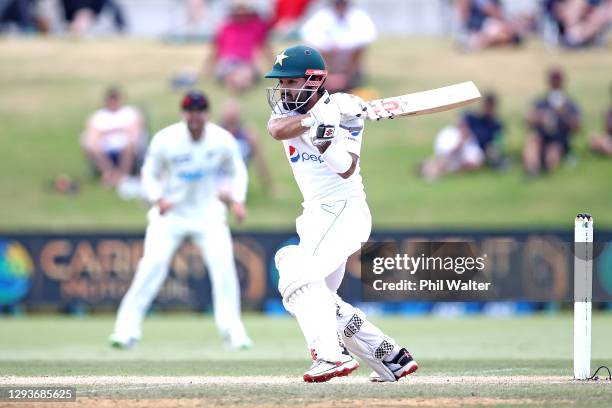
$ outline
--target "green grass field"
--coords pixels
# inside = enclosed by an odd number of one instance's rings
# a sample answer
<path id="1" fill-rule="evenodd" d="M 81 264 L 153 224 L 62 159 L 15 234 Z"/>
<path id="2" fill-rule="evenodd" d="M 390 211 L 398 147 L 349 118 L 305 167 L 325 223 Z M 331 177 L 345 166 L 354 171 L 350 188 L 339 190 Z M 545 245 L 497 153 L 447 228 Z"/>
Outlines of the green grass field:
<path id="1" fill-rule="evenodd" d="M 321 384 L 301 383 L 301 374 L 309 364 L 309 356 L 296 323 L 290 318 L 270 318 L 254 315 L 246 316 L 246 325 L 255 342 L 253 350 L 230 351 L 223 349 L 210 316 L 187 314 L 153 315 L 145 322 L 143 341 L 132 351 L 118 351 L 107 347 L 106 339 L 112 328 L 112 315 L 95 315 L 81 319 L 58 316 L 35 315 L 21 318 L 0 318 L 0 386 L 11 384 L 49 384 L 76 385 L 78 400 L 85 406 L 190 406 L 233 405 L 260 407 L 300 404 L 306 406 L 518 406 L 522 407 L 563 406 L 600 407 L 612 405 L 612 382 L 601 381 L 585 383 L 572 380 L 572 318 L 570 314 L 541 315 L 517 318 L 494 318 L 480 317 L 456 319 L 387 317 L 373 319 L 385 331 L 411 350 L 421 366 L 416 373 L 395 384 L 369 384 L 366 377 L 369 371 L 364 365 L 353 375 Z M 595 314 L 593 318 L 593 369 L 602 364 L 612 365 L 612 314 Z"/>
<path id="2" fill-rule="evenodd" d="M 570 53 L 545 51 L 541 44 L 531 43 L 522 49 L 463 54 L 455 50 L 448 40 L 415 39 L 382 39 L 372 47 L 367 56 L 369 79 L 367 84 L 383 95 L 394 95 L 472 79 L 484 90 L 493 89 L 500 93 L 502 117 L 507 121 L 507 149 L 515 164 L 503 174 L 489 171 L 475 175 L 450 177 L 432 185 L 423 182 L 414 175 L 415 165 L 430 153 L 436 132 L 455 118 L 456 112 L 368 125 L 362 152 L 362 169 L 376 228 L 480 227 L 568 227 L 578 211 L 591 211 L 600 226 L 612 227 L 612 184 L 609 178 L 612 162 L 588 154 L 586 140 L 592 133 L 601 131 L 603 111 L 610 102 L 608 94 L 612 53 L 607 49 Z M 119 84 L 126 91 L 129 101 L 146 109 L 154 132 L 178 119 L 177 105 L 180 94 L 170 89 L 167 79 L 173 74 L 199 65 L 206 52 L 204 45 L 169 45 L 151 41 L 118 39 L 111 40 L 20 39 L 7 38 L 0 41 L 0 149 L 2 153 L 0 187 L 0 230 L 141 229 L 145 226 L 145 209 L 137 203 L 120 201 L 113 191 L 105 190 L 85 177 L 86 167 L 79 148 L 78 140 L 86 117 L 98 107 L 103 90 L 110 84 Z M 522 120 L 530 101 L 544 90 L 544 72 L 552 65 L 560 65 L 568 72 L 569 92 L 576 97 L 584 112 L 584 129 L 575 140 L 577 163 L 548 176 L 529 181 L 525 180 L 519 164 L 520 149 L 525 136 Z M 264 134 L 268 113 L 263 80 L 259 87 L 241 98 L 246 120 L 258 129 L 266 156 L 281 193 L 276 199 L 266 196 L 257 177 L 252 177 L 249 197 L 250 217 L 242 228 L 292 228 L 301 200 L 280 145 Z M 81 193 L 73 198 L 52 193 L 48 182 L 59 173 L 67 173 L 82 181 Z M 199 85 L 212 96 L 213 118 L 217 118 L 229 96 L 209 78 Z"/>

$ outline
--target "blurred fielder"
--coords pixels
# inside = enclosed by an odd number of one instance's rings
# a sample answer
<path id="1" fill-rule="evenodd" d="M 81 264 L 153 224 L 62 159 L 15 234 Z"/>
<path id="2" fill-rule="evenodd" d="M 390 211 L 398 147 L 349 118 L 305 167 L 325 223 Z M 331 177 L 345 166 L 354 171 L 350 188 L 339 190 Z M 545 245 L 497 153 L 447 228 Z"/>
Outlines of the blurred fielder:
<path id="1" fill-rule="evenodd" d="M 239 285 L 234 263 L 231 236 L 226 220 L 226 205 L 228 205 L 238 221 L 242 221 L 247 213 L 244 204 L 247 186 L 247 172 L 233 136 L 222 128 L 208 121 L 208 101 L 203 93 L 193 91 L 186 94 L 182 101 L 183 120 L 162 130 L 155 135 L 149 148 L 142 171 L 142 181 L 149 200 L 155 204 L 148 213 L 149 222 L 145 236 L 144 253 L 130 287 L 120 305 L 111 344 L 119 348 L 128 348 L 141 338 L 141 324 L 146 312 L 166 277 L 173 254 L 186 237 L 191 237 L 201 250 L 211 277 L 215 323 L 228 346 L 236 348 L 249 347 L 252 343 L 247 335 L 240 317 L 240 298 Z M 230 190 L 221 198 L 218 192 L 218 180 L 220 172 L 229 178 Z"/>
<path id="2" fill-rule="evenodd" d="M 347 258 L 369 239 L 371 228 L 371 219 L 360 174 L 359 159 L 364 123 L 362 118 L 367 107 L 361 99 L 352 95 L 339 93 L 330 96 L 324 87 L 327 72 L 324 60 L 317 50 L 304 46 L 296 46 L 286 49 L 277 56 L 272 69 L 264 77 L 279 79 L 275 88 L 268 88 L 268 100 L 273 111 L 268 124 L 269 133 L 274 139 L 282 142 L 296 181 L 304 197 L 304 212 L 296 221 L 296 227 L 301 243 L 281 248 L 274 257 L 279 274 L 279 288 L 285 308 L 296 318 L 305 338 L 314 362 L 303 377 L 306 382 L 319 382 L 346 375 L 358 368 L 359 364 L 348 351 L 363 359 L 374 371 L 371 376 L 372 381 L 395 381 L 419 368 L 406 349 L 400 347 L 367 319 L 363 312 L 342 300 L 336 293 L 344 276 Z"/>

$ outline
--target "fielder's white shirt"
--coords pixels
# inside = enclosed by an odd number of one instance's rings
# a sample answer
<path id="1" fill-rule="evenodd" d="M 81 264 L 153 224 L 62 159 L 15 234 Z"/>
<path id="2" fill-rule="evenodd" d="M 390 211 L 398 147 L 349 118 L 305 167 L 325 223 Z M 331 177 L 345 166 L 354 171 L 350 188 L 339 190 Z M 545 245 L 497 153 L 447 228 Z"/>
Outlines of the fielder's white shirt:
<path id="1" fill-rule="evenodd" d="M 234 201 L 245 202 L 248 180 L 247 171 L 234 138 L 229 132 L 215 124 L 207 122 L 202 138 L 197 141 L 193 140 L 185 122 L 179 122 L 163 129 L 154 136 L 147 152 L 141 175 L 146 194 L 150 201 L 154 202 L 161 198 L 175 204 L 170 211 L 177 215 L 199 219 L 225 219 L 227 211 L 225 205 L 218 196 L 220 174 L 230 179 L 230 191 Z"/>
<path id="2" fill-rule="evenodd" d="M 320 152 L 311 142 L 306 129 L 304 133 L 294 138 L 282 141 L 286 156 L 291 167 L 296 181 L 304 199 L 303 207 L 323 202 L 331 202 L 351 198 L 358 198 L 365 199 L 364 187 L 360 173 L 360 166 L 358 162 L 354 173 L 347 179 L 341 177 L 327 166 Z M 332 143 L 337 144 L 344 150 L 360 156 L 361 143 L 364 126 L 364 120 L 355 118 L 341 121 L 339 134 L 334 137 Z M 297 112 L 285 112 L 279 104 L 280 114 L 272 113 L 270 120 L 297 115 Z M 339 94 L 335 94 L 330 97 L 335 100 L 334 96 Z"/>
<path id="3" fill-rule="evenodd" d="M 363 47 L 374 41 L 376 37 L 376 30 L 374 24 L 368 14 L 364 11 L 358 8 L 349 6 L 343 18 L 339 17 L 332 7 L 327 7 L 323 8 L 314 14 L 311 18 L 306 21 L 301 30 L 301 36 L 307 43 L 320 51 L 324 52 L 335 49 L 351 50 Z"/>
<path id="4" fill-rule="evenodd" d="M 131 106 L 124 106 L 116 111 L 112 111 L 106 108 L 101 109 L 95 112 L 91 119 L 91 126 L 97 129 L 100 133 L 100 141 L 87 141 L 94 143 L 99 143 L 102 150 L 106 152 L 119 151 L 126 147 L 130 140 L 130 127 L 134 125 L 139 119 L 140 115 L 137 109 Z"/>

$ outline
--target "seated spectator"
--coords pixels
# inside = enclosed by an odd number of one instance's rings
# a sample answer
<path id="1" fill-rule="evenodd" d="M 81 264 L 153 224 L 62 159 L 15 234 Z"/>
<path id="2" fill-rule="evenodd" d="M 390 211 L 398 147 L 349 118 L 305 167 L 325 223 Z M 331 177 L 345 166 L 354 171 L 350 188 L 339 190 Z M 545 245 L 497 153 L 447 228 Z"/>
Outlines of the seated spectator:
<path id="1" fill-rule="evenodd" d="M 444 174 L 462 171 L 475 171 L 486 165 L 497 168 L 502 165 L 502 157 L 500 147 L 503 125 L 496 115 L 497 99 L 493 93 L 484 95 L 481 111 L 465 113 L 455 126 L 449 126 L 443 129 L 437 136 L 434 149 L 434 157 L 425 161 L 420 169 L 422 177 L 428 181 L 433 181 Z"/>
<path id="2" fill-rule="evenodd" d="M 527 123 L 530 130 L 523 151 L 523 162 L 526 173 L 530 176 L 536 175 L 542 171 L 548 171 L 556 169 L 564 158 L 570 153 L 571 147 L 570 139 L 571 135 L 580 129 L 580 115 L 578 107 L 566 93 L 564 89 L 564 80 L 563 73 L 558 69 L 553 69 L 548 74 L 548 83 L 549 89 L 547 94 L 536 101 L 527 116 Z"/>
<path id="3" fill-rule="evenodd" d="M 591 45 L 598 41 L 612 22 L 612 0 L 544 0 L 543 5 L 546 14 L 554 23 L 556 32 L 556 41 L 558 45 L 573 48 L 587 46 Z"/>
<path id="4" fill-rule="evenodd" d="M 271 24 L 273 30 L 282 38 L 297 38 L 299 29 L 298 28 L 301 19 L 308 7 L 312 2 L 312 0 L 276 0 L 274 8 L 274 13 Z"/>
<path id="5" fill-rule="evenodd" d="M 106 94 L 103 108 L 95 112 L 88 120 L 86 130 L 81 140 L 82 147 L 88 159 L 96 174 L 101 175 L 103 183 L 110 186 L 117 186 L 126 176 L 138 174 L 143 159 L 146 146 L 146 134 L 143 117 L 137 109 L 123 104 L 121 95 L 118 89 L 110 88 Z"/>
<path id="6" fill-rule="evenodd" d="M 517 45 L 521 43 L 523 29 L 519 27 L 518 23 L 512 22 L 504 16 L 501 4 L 501 0 L 455 0 L 456 13 L 459 20 L 460 28 L 460 33 L 458 37 L 458 41 L 464 48 L 472 50 L 478 50 L 503 45 Z"/>
<path id="7" fill-rule="evenodd" d="M 258 60 L 261 56 L 267 60 L 272 59 L 272 53 L 268 44 L 269 24 L 261 18 L 255 9 L 247 0 L 234 0 L 230 7 L 230 14 L 216 33 L 213 43 L 213 51 L 209 59 L 207 69 L 214 72 L 216 77 L 227 89 L 236 94 L 242 93 L 250 89 L 260 77 L 258 66 Z"/>
<path id="8" fill-rule="evenodd" d="M 256 170 L 263 185 L 265 192 L 271 195 L 275 195 L 276 191 L 272 178 L 265 159 L 257 133 L 251 128 L 245 125 L 242 120 L 241 115 L 240 108 L 237 102 L 232 101 L 227 104 L 224 109 L 221 125 L 235 137 L 243 160 L 247 166 L 253 158 Z"/>
<path id="9" fill-rule="evenodd" d="M 68 25 L 68 30 L 70 34 L 78 36 L 84 35 L 90 30 L 98 16 L 105 10 L 109 11 L 112 14 L 115 27 L 118 31 L 124 31 L 126 24 L 122 8 L 115 0 L 61 0 L 65 20 Z"/>
<path id="10" fill-rule="evenodd" d="M 480 111 L 476 112 L 468 112 L 464 114 L 463 120 L 470 132 L 475 138 L 485 157 L 486 164 L 492 167 L 497 168 L 503 165 L 503 160 L 501 146 L 503 131 L 503 123 L 497 118 L 497 96 L 493 93 L 488 93 L 484 95 Z"/>
<path id="11" fill-rule="evenodd" d="M 326 82 L 326 89 L 331 92 L 348 91 L 360 85 L 363 77 L 363 56 L 368 45 L 373 42 L 376 36 L 376 29 L 369 15 L 364 11 L 353 6 L 350 0 L 328 0 L 328 6 L 323 8 L 313 15 L 302 27 L 301 33 L 303 40 L 321 52 L 327 64 L 328 76 Z"/>
<path id="12" fill-rule="evenodd" d="M 0 1 L 0 32 L 4 31 L 6 26 L 13 23 L 17 29 L 24 32 L 29 32 L 34 31 L 35 27 L 33 16 L 33 10 L 34 2 L 31 0 L 7 0 L 3 1 Z"/>
<path id="13" fill-rule="evenodd" d="M 600 154 L 606 156 L 612 156 L 612 104 L 608 109 L 607 113 L 604 116 L 604 127 L 603 125 L 604 132 L 601 136 L 597 136 L 591 140 L 591 148 L 594 153 Z M 612 92 L 612 86 L 611 88 L 611 94 Z"/>

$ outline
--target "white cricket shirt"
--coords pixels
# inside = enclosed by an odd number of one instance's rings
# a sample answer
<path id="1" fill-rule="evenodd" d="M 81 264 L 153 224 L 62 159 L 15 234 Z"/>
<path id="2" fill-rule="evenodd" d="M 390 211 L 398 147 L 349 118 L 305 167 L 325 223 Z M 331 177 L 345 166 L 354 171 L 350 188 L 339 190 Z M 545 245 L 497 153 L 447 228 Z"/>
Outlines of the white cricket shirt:
<path id="1" fill-rule="evenodd" d="M 376 37 L 376 29 L 369 15 L 364 11 L 358 8 L 349 6 L 345 15 L 341 18 L 331 6 L 322 8 L 310 17 L 304 24 L 301 30 L 301 37 L 310 45 L 322 52 L 334 50 L 352 50 L 363 47 L 373 42 Z"/>
<path id="2" fill-rule="evenodd" d="M 139 113 L 134 107 L 128 106 L 124 106 L 116 111 L 112 111 L 106 108 L 101 109 L 95 112 L 91 119 L 91 125 L 100 132 L 100 139 L 99 141 L 101 149 L 106 152 L 119 151 L 126 147 L 130 140 L 130 127 L 134 125 L 139 119 Z"/>
<path id="3" fill-rule="evenodd" d="M 159 131 L 153 138 L 148 150 L 141 174 L 144 188 L 151 203 L 163 198 L 174 204 L 171 211 L 177 215 L 199 219 L 211 217 L 226 217 L 226 207 L 218 197 L 220 175 L 230 180 L 230 192 L 235 201 L 244 202 L 246 195 L 248 179 L 246 167 L 240 155 L 236 141 L 230 133 L 219 126 L 209 122 L 205 125 L 203 137 L 197 141 L 193 140 L 185 122 L 179 122 Z"/>
<path id="4" fill-rule="evenodd" d="M 326 165 L 320 152 L 311 142 L 308 136 L 308 130 L 302 134 L 294 138 L 282 141 L 286 156 L 293 172 L 296 181 L 304 199 L 303 206 L 324 202 L 330 202 L 350 198 L 360 198 L 365 199 L 364 187 L 360 173 L 359 161 L 354 173 L 347 179 L 341 177 Z M 361 118 L 341 121 L 339 134 L 334 138 L 332 143 L 337 144 L 346 151 L 360 156 L 361 143 L 364 126 L 364 122 Z M 272 113 L 270 120 L 289 116 L 300 115 L 296 112 L 285 112 L 279 104 L 280 114 Z"/>

